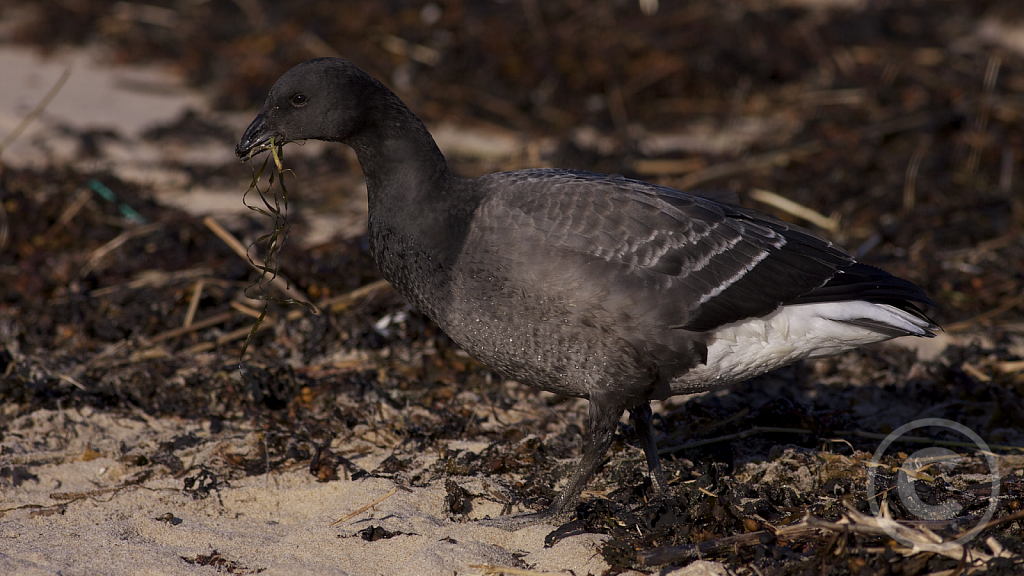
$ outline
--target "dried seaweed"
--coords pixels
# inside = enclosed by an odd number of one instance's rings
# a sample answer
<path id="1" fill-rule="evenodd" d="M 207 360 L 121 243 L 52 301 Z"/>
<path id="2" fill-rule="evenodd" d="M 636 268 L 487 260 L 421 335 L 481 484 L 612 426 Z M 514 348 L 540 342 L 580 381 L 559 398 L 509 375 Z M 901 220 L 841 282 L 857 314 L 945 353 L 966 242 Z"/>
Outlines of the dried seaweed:
<path id="1" fill-rule="evenodd" d="M 243 196 L 243 203 L 251 210 L 272 220 L 273 224 L 272 231 L 257 238 L 246 250 L 246 256 L 250 264 L 260 272 L 245 290 L 246 295 L 252 299 L 265 301 L 263 309 L 250 330 L 242 346 L 239 364 L 239 370 L 244 378 L 245 372 L 242 362 L 246 350 L 266 317 L 270 302 L 285 305 L 299 304 L 316 315 L 320 311 L 307 299 L 283 298 L 269 294 L 267 286 L 280 276 L 280 253 L 287 239 L 289 230 L 288 219 L 288 192 L 285 182 L 285 173 L 291 171 L 284 168 L 283 161 L 283 143 L 275 143 L 275 139 L 271 138 L 269 144 L 253 151 L 253 154 L 268 148 L 271 152 L 258 170 L 253 169 L 253 177 L 248 189 Z M 253 246 L 266 241 L 266 253 L 259 264 L 249 253 Z M 260 181 L 272 157 L 273 169 L 268 178 L 268 183 L 265 189 L 260 187 Z M 246 198 L 253 189 L 257 192 L 263 206 L 247 204 Z M 274 185 L 276 181 L 280 190 L 280 197 Z M 290 287 L 290 283 L 286 283 L 286 287 Z"/>

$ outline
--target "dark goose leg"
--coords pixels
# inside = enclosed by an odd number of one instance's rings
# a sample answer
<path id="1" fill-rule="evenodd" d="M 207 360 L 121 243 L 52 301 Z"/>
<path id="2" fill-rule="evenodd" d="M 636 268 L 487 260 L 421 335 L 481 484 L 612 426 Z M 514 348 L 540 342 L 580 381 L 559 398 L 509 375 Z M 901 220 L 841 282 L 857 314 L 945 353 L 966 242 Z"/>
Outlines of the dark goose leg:
<path id="1" fill-rule="evenodd" d="M 547 510 L 541 512 L 507 516 L 479 521 L 483 525 L 496 527 L 508 530 L 514 530 L 534 524 L 546 522 L 563 523 L 572 519 L 582 491 L 602 461 L 612 442 L 620 417 L 624 410 L 622 406 L 611 398 L 593 395 L 590 399 L 589 424 L 583 448 L 583 456 L 577 468 L 562 491 L 555 499 Z M 647 404 L 647 426 L 650 427 L 650 408 Z M 653 445 L 653 435 L 649 436 Z M 653 454 L 657 460 L 656 449 Z"/>
<path id="2" fill-rule="evenodd" d="M 644 451 L 655 492 L 664 495 L 667 491 L 667 484 L 655 441 L 652 419 L 653 414 L 649 402 L 645 402 L 629 410 L 634 421 L 634 425 L 640 444 Z"/>

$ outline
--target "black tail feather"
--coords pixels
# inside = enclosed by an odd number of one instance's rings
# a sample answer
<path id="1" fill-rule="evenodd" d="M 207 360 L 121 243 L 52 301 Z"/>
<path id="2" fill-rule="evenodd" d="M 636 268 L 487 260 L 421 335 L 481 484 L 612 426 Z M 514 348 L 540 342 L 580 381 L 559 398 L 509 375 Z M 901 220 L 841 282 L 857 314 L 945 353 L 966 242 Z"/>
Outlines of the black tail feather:
<path id="1" fill-rule="evenodd" d="M 885 304 L 901 309 L 931 323 L 935 324 L 915 303 L 937 308 L 937 304 L 919 287 L 911 282 L 892 275 L 878 268 L 860 263 L 854 263 L 839 270 L 827 283 L 792 302 L 797 304 L 860 300 Z"/>

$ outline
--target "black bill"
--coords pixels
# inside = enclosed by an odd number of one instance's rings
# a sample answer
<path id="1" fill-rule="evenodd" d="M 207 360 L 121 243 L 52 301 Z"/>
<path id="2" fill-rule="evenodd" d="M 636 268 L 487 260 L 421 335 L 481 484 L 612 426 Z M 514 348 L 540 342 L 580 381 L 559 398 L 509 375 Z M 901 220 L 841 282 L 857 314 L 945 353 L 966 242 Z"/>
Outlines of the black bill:
<path id="1" fill-rule="evenodd" d="M 252 122 L 245 131 L 235 148 L 235 152 L 238 157 L 244 159 L 261 150 L 269 144 L 270 139 L 276 135 L 267 125 L 266 115 L 261 113 Z"/>

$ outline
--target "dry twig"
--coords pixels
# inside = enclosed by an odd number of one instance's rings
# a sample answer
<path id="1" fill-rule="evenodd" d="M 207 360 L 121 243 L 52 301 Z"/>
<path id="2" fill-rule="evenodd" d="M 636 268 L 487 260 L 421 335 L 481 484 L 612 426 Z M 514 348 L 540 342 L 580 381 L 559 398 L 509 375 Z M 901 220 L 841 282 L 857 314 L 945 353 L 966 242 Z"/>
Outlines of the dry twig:
<path id="1" fill-rule="evenodd" d="M 250 259 L 247 251 L 243 244 L 213 218 L 208 216 L 203 219 L 203 223 L 243 260 L 258 270 L 259 266 Z M 307 304 L 316 310 L 311 299 L 292 282 L 278 272 L 269 280 L 270 284 L 286 295 Z"/>
<path id="2" fill-rule="evenodd" d="M 27 128 L 45 109 L 62 88 L 71 74 L 71 67 L 64 70 L 62 75 L 44 97 L 23 120 L 19 123 L 17 127 L 0 142 L 0 157 L 2 157 L 3 151 L 21 135 Z"/>
<path id="3" fill-rule="evenodd" d="M 356 516 L 368 510 L 397 493 L 398 489 L 396 486 L 391 491 L 370 503 L 349 514 L 342 518 L 332 522 L 329 526 L 333 527 L 339 525 Z"/>
<path id="4" fill-rule="evenodd" d="M 1024 304 L 1024 293 L 1021 294 L 1004 302 L 999 306 L 967 320 L 948 325 L 943 328 L 945 332 L 950 333 L 964 331 L 978 326 L 1000 316 L 1018 306 Z"/>
<path id="5" fill-rule="evenodd" d="M 186 328 L 191 326 L 198 308 L 199 303 L 204 285 L 204 281 L 200 278 L 195 285 L 183 325 Z"/>
<path id="6" fill-rule="evenodd" d="M 212 268 L 203 267 L 171 272 L 160 270 L 149 270 L 138 273 L 136 279 L 125 283 L 94 289 L 88 294 L 94 298 L 102 297 L 124 289 L 136 289 L 146 287 L 160 287 L 184 280 L 190 280 L 195 277 L 210 276 L 213 272 Z M 204 283 L 220 283 L 221 281 L 205 277 Z"/>
<path id="7" fill-rule="evenodd" d="M 104 257 L 118 248 L 130 240 L 148 235 L 154 232 L 164 225 L 159 222 L 154 223 L 127 230 L 94 251 L 86 263 L 79 272 L 80 277 L 84 277 L 96 267 Z"/>
<path id="8" fill-rule="evenodd" d="M 810 222 L 817 226 L 830 232 L 835 232 L 839 226 L 839 222 L 835 218 L 827 217 L 816 211 L 770 191 L 759 189 L 753 189 L 750 193 L 750 197 L 755 200 L 767 204 Z"/>
<path id="9" fill-rule="evenodd" d="M 727 162 L 714 165 L 702 170 L 688 174 L 679 180 L 675 185 L 680 189 L 688 189 L 705 182 L 757 169 L 787 164 L 796 157 L 815 153 L 824 149 L 822 143 L 815 141 L 785 149 L 757 154 L 740 160 Z"/>

